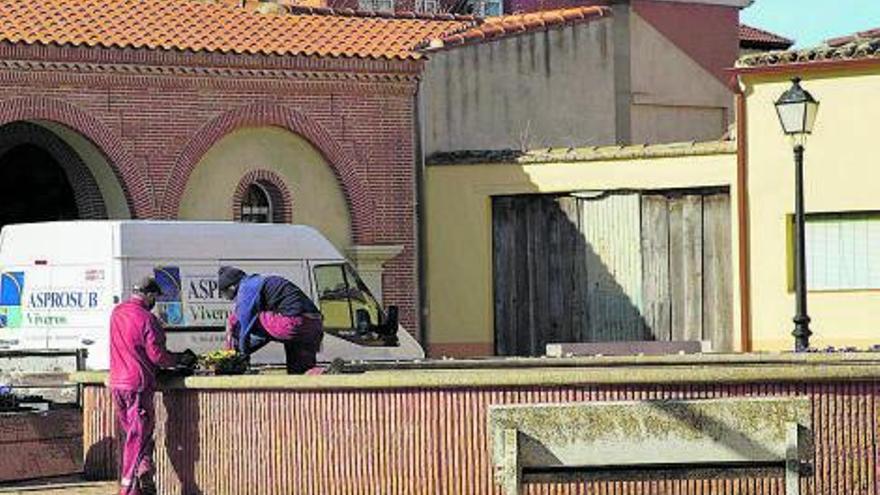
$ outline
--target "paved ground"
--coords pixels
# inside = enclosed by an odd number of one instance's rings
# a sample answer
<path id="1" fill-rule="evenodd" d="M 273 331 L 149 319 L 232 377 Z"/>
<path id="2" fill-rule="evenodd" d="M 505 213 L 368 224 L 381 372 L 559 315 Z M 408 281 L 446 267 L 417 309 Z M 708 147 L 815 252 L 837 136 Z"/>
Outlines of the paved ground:
<path id="1" fill-rule="evenodd" d="M 14 494 L 23 495 L 115 495 L 119 492 L 116 482 L 94 482 L 92 483 L 64 483 L 48 485 L 33 486 L 14 488 L 4 488 L 0 487 L 0 494 L 5 495 L 10 495 Z"/>

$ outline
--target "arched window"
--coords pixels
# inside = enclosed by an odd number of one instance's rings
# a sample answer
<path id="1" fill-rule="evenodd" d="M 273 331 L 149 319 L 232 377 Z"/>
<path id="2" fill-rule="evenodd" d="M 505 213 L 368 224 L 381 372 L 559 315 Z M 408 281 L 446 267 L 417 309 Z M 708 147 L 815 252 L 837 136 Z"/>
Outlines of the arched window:
<path id="1" fill-rule="evenodd" d="M 240 218 L 242 222 L 255 223 L 272 223 L 273 219 L 272 211 L 273 207 L 271 197 L 265 189 L 257 183 L 251 183 L 248 187 L 241 203 L 241 209 Z"/>
<path id="2" fill-rule="evenodd" d="M 246 173 L 239 182 L 232 197 L 232 216 L 235 221 L 254 223 L 292 223 L 292 204 L 290 192 L 282 178 L 272 171 L 258 169 Z"/>

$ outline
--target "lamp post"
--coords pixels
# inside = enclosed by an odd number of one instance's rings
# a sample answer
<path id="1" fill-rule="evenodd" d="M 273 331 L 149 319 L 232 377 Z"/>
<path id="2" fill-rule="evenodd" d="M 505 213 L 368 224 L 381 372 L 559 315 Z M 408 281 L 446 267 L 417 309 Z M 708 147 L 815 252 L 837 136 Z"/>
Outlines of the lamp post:
<path id="1" fill-rule="evenodd" d="M 796 313 L 793 319 L 795 326 L 792 334 L 795 339 L 795 352 L 801 352 L 809 349 L 809 338 L 812 333 L 809 327 L 810 320 L 807 311 L 805 244 L 805 223 L 803 189 L 803 165 L 804 145 L 807 136 L 811 134 L 816 117 L 819 103 L 800 85 L 801 79 L 796 77 L 792 79 L 792 86 L 774 103 L 784 133 L 792 138 L 795 163 L 795 269 Z"/>

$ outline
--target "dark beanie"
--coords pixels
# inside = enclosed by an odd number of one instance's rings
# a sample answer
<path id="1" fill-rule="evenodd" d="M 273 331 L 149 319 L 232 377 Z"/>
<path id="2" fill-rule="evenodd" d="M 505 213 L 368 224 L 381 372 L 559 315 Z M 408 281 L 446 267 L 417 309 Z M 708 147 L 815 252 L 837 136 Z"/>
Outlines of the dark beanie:
<path id="1" fill-rule="evenodd" d="M 140 294 L 151 294 L 162 295 L 162 290 L 160 286 L 155 279 L 155 278 L 147 276 L 139 280 L 133 287 L 133 291 Z"/>
<path id="2" fill-rule="evenodd" d="M 234 285 L 238 285 L 241 280 L 246 276 L 245 272 L 237 268 L 230 266 L 221 266 L 218 271 L 218 284 L 219 290 L 224 291 Z"/>

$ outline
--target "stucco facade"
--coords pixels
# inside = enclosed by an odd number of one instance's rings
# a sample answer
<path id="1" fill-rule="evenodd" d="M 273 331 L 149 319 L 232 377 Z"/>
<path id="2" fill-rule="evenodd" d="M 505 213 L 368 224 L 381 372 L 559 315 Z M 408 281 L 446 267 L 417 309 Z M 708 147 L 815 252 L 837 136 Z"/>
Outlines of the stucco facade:
<path id="1" fill-rule="evenodd" d="M 794 165 L 791 141 L 782 134 L 773 103 L 791 85 L 790 77 L 803 77 L 802 85 L 821 102 L 816 128 L 806 143 L 805 198 L 808 222 L 819 215 L 853 216 L 859 221 L 876 220 L 880 207 L 874 182 L 874 133 L 870 123 L 880 118 L 880 106 L 873 97 L 880 80 L 880 64 L 850 46 L 865 46 L 865 37 L 874 33 L 863 33 L 817 49 L 821 56 L 812 56 L 810 50 L 746 61 L 737 71 L 740 85 L 737 151 L 705 156 L 636 156 L 651 148 L 624 148 L 602 157 L 599 149 L 590 151 L 591 160 L 578 159 L 578 150 L 525 153 L 504 159 L 428 166 L 428 236 L 429 242 L 428 297 L 431 351 L 436 355 L 477 355 L 493 352 L 492 203 L 493 196 L 593 190 L 685 188 L 725 185 L 731 190 L 732 255 L 729 264 L 734 277 L 735 337 L 738 350 L 773 351 L 792 350 L 795 305 L 793 283 L 793 255 L 791 221 L 794 210 Z M 877 287 L 869 286 L 814 289 L 808 290 L 808 308 L 813 334 L 810 343 L 813 348 L 844 347 L 869 348 L 878 344 L 875 319 Z M 831 265 L 856 266 L 856 277 L 873 278 L 876 253 L 859 251 L 863 246 L 842 238 L 848 248 L 836 245 L 824 252 Z M 871 246 L 875 235 L 866 229 L 865 245 Z M 808 244 L 807 257 L 820 255 Z M 617 153 L 624 153 L 627 159 L 610 159 Z"/>
<path id="2" fill-rule="evenodd" d="M 427 66 L 421 90 L 425 105 L 426 152 L 472 149 L 530 149 L 554 144 L 572 146 L 585 143 L 614 143 L 617 139 L 613 72 L 615 52 L 613 37 L 614 19 L 607 18 L 566 28 L 523 35 L 433 53 Z"/>
<path id="3" fill-rule="evenodd" d="M 339 250 L 345 253 L 351 246 L 351 229 L 348 209 L 342 189 L 327 162 L 313 146 L 300 136 L 279 127 L 240 128 L 227 135 L 212 146 L 195 167 L 183 195 L 179 212 L 179 219 L 190 220 L 233 219 L 234 210 L 232 204 L 234 193 L 242 177 L 253 171 L 263 170 L 276 174 L 281 182 L 289 188 L 292 217 L 290 221 L 314 226 L 330 239 Z"/>
<path id="4" fill-rule="evenodd" d="M 723 69 L 734 64 L 738 51 L 738 10 L 737 6 L 645 0 L 615 3 L 604 17 L 559 27 L 540 29 L 464 45 L 426 48 L 430 57 L 420 90 L 423 102 L 426 153 L 482 149 L 527 149 L 591 145 L 670 142 L 719 139 L 733 120 L 733 96 Z"/>
<path id="5" fill-rule="evenodd" d="M 732 64 L 736 56 L 736 39 L 731 28 L 738 20 L 737 9 L 715 6 L 678 6 L 656 2 L 634 2 L 634 12 L 630 17 L 630 69 L 631 86 L 630 129 L 628 143 L 665 143 L 689 140 L 702 141 L 719 139 L 734 120 L 733 97 L 721 69 Z M 712 47 L 718 52 L 711 55 L 697 51 L 696 40 Z M 706 33 L 693 32 L 699 23 L 710 24 Z M 686 34 L 688 40 L 676 39 Z"/>
<path id="6" fill-rule="evenodd" d="M 796 75 L 804 78 L 802 85 L 821 103 L 814 133 L 806 142 L 805 165 L 805 205 L 807 213 L 876 212 L 880 207 L 876 184 L 876 136 L 872 123 L 880 119 L 880 105 L 875 98 L 880 79 L 880 65 L 850 61 L 831 68 L 815 67 L 808 65 L 775 68 L 764 73 L 743 73 L 741 77 L 746 105 L 749 230 L 749 274 L 752 346 L 756 350 L 791 349 L 795 301 L 789 279 L 792 253 L 787 236 L 787 224 L 794 210 L 794 163 L 791 143 L 782 133 L 773 103 L 791 84 L 789 78 Z M 880 342 L 877 330 L 878 290 L 808 290 L 808 308 L 813 334 L 811 345 L 821 348 L 828 346 L 867 348 Z"/>
<path id="7" fill-rule="evenodd" d="M 670 189 L 717 186 L 729 188 L 733 205 L 739 200 L 736 182 L 736 157 L 731 143 L 722 144 L 619 148 L 586 150 L 581 158 L 566 157 L 566 152 L 529 154 L 523 157 L 502 162 L 432 165 L 427 168 L 427 268 L 429 349 L 432 355 L 469 356 L 493 354 L 494 323 L 493 319 L 492 196 L 598 190 Z M 734 247 L 739 241 L 735 207 L 731 212 L 731 242 Z M 739 342 L 739 317 L 734 319 L 734 342 Z M 738 291 L 734 291 L 734 314 L 739 315 Z M 738 273 L 738 260 L 732 259 L 732 273 Z M 733 285 L 738 286 L 738 278 L 734 276 Z"/>

